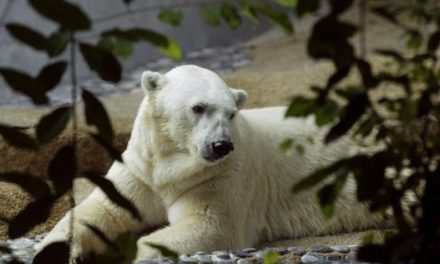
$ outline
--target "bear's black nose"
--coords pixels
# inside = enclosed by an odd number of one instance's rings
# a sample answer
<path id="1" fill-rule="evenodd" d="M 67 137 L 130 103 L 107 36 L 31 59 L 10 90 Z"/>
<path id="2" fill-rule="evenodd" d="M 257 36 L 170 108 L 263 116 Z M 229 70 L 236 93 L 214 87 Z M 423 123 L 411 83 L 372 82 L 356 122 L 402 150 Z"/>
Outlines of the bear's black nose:
<path id="1" fill-rule="evenodd" d="M 223 141 L 219 141 L 212 143 L 212 149 L 215 154 L 220 158 L 226 155 L 233 150 L 234 150 L 233 144 L 231 141 L 227 141 L 221 140 Z"/>

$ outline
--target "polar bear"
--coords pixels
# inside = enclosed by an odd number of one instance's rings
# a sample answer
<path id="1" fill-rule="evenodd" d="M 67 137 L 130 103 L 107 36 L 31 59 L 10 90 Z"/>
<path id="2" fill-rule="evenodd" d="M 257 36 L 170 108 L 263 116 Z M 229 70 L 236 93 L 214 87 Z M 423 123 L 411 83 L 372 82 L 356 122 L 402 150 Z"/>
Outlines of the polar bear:
<path id="1" fill-rule="evenodd" d="M 99 228 L 110 238 L 114 238 L 120 233 L 147 227 L 166 225 L 138 240 L 137 260 L 160 258 L 160 252 L 147 244 L 152 243 L 165 246 L 181 254 L 224 249 L 236 249 L 253 246 L 263 241 L 354 231 L 377 226 L 381 220 L 370 216 L 364 206 L 356 204 L 353 183 L 347 184 L 342 195 L 338 201 L 336 214 L 330 221 L 323 219 L 315 199 L 315 192 L 311 190 L 292 195 L 292 185 L 318 168 L 327 165 L 340 158 L 355 154 L 360 150 L 348 137 L 328 145 L 321 144 L 326 129 L 316 127 L 313 118 L 284 119 L 285 107 L 276 107 L 241 110 L 248 96 L 244 91 L 228 87 L 218 75 L 211 71 L 194 65 L 185 65 L 174 68 L 165 74 L 147 71 L 142 74 L 141 85 L 145 92 L 145 97 L 139 108 L 129 143 L 123 155 L 124 163 L 114 162 L 106 177 L 141 211 L 142 221 L 134 220 L 127 211 L 113 204 L 102 191 L 96 189 L 82 202 L 74 208 L 75 220 L 75 231 L 73 239 L 73 256 L 80 256 L 92 250 L 100 252 L 106 248 L 101 240 L 81 223 L 85 221 Z M 41 247 L 56 241 L 66 240 L 69 228 L 69 212 L 45 238 Z M 289 137 L 306 148 L 303 154 L 284 155 L 279 149 L 279 144 Z M 309 143 L 310 138 L 314 138 L 314 144 Z"/>

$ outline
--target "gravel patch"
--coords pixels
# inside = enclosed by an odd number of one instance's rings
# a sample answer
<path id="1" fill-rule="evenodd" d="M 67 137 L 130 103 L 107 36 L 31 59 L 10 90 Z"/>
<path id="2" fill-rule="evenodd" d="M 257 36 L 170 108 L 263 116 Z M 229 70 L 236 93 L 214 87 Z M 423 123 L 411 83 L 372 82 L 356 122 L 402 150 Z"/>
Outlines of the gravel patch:
<path id="1" fill-rule="evenodd" d="M 185 254 L 180 256 L 178 260 L 164 258 L 153 260 L 147 260 L 135 262 L 134 264 L 263 264 L 263 260 L 265 255 L 270 252 L 275 252 L 279 253 L 279 263 L 295 263 L 338 264 L 358 264 L 355 257 L 358 246 L 352 245 L 317 245 L 310 248 L 296 247 L 290 247 L 286 248 L 282 247 L 257 249 L 255 248 L 248 248 L 233 251 L 221 250 L 210 253 L 199 251 L 192 255 Z M 36 236 L 3 241 L 0 240 L 0 246 L 10 248 L 12 254 L 10 254 L 0 251 L 0 264 L 6 264 L 8 261 L 17 260 L 30 264 L 35 251 L 35 245 L 39 243 L 44 238 L 45 234 L 41 234 Z"/>

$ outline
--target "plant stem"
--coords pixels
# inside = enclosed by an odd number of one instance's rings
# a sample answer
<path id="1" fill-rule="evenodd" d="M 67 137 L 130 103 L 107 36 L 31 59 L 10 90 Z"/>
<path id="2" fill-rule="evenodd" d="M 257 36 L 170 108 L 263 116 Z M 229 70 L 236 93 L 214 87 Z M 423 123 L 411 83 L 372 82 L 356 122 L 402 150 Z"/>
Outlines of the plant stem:
<path id="1" fill-rule="evenodd" d="M 360 33 L 359 38 L 360 58 L 364 59 L 366 55 L 366 0 L 360 0 L 359 3 L 359 27 L 360 25 L 359 31 Z"/>
<path id="2" fill-rule="evenodd" d="M 77 103 L 77 86 L 76 63 L 76 42 L 75 38 L 74 33 L 71 33 L 70 38 L 70 62 L 71 84 L 72 84 L 71 89 L 71 107 L 72 129 L 72 146 L 74 150 L 75 155 L 75 159 L 76 160 L 72 161 L 76 163 L 75 169 L 79 170 L 78 164 L 76 156 L 77 150 L 77 127 L 78 129 L 76 109 Z M 71 206 L 70 215 L 70 222 L 68 242 L 72 251 L 72 247 L 74 228 L 74 211 L 73 209 L 75 205 L 74 196 L 74 183 L 72 183 L 72 187 L 69 196 L 70 208 Z"/>

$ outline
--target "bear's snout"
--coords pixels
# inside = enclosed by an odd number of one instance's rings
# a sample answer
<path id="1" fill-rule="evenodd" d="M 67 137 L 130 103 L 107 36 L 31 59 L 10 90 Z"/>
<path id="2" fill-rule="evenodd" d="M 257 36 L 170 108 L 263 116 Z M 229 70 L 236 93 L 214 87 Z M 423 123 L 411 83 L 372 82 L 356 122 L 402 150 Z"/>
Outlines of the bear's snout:
<path id="1" fill-rule="evenodd" d="M 216 160 L 225 156 L 229 153 L 234 150 L 233 143 L 230 141 L 223 140 L 212 143 L 211 146 L 212 150 L 216 157 Z"/>

